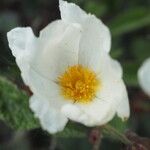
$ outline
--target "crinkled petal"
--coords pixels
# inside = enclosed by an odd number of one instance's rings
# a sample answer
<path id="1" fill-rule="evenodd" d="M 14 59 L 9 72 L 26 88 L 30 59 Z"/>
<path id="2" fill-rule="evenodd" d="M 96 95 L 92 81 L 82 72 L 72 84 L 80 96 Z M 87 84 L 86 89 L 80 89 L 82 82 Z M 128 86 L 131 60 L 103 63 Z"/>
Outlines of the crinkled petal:
<path id="1" fill-rule="evenodd" d="M 83 29 L 82 38 L 81 37 L 80 47 L 80 51 L 81 57 L 80 62 L 85 56 L 86 61 L 92 61 L 93 57 L 95 57 L 95 53 L 99 56 L 101 52 L 108 52 L 110 51 L 111 43 L 111 38 L 109 30 L 100 20 L 93 15 L 89 14 L 87 14 L 80 8 L 76 5 L 72 3 L 68 3 L 65 1 L 60 0 L 60 6 L 61 16 L 62 20 L 72 23 L 77 23 L 81 25 Z M 90 56 L 92 57 L 89 57 Z"/>
<path id="2" fill-rule="evenodd" d="M 49 24 L 44 28 L 40 31 L 40 36 L 39 34 L 40 40 L 41 42 L 41 39 L 44 44 L 45 46 L 47 42 L 51 42 L 55 40 L 59 39 L 61 33 L 61 35 L 62 35 L 66 29 L 69 25 L 69 24 L 64 22 L 61 20 L 58 20 L 54 21 Z"/>
<path id="3" fill-rule="evenodd" d="M 98 99 L 95 99 L 94 102 L 93 102 L 88 105 L 69 104 L 64 105 L 61 110 L 64 115 L 70 119 L 74 121 L 80 122 L 81 123 L 87 126 L 91 126 L 102 125 L 106 123 L 112 119 L 115 114 L 115 112 L 111 107 L 110 103 L 108 103 L 108 104 L 102 100 Z"/>
<path id="4" fill-rule="evenodd" d="M 15 57 L 22 57 L 22 55 L 29 53 L 31 53 L 32 49 L 29 49 L 29 45 L 27 44 L 31 44 L 30 46 L 34 43 L 35 37 L 31 28 L 30 27 L 20 28 L 22 27 L 18 27 L 16 28 L 15 28 L 8 32 L 7 34 L 9 45 L 10 49 L 11 47 L 12 52 Z"/>
<path id="5" fill-rule="evenodd" d="M 145 61 L 144 62 L 140 68 L 138 72 L 138 77 L 139 83 L 145 93 L 150 96 L 150 58 L 149 58 Z"/>
<path id="6" fill-rule="evenodd" d="M 99 21 L 95 20 L 93 15 L 93 20 L 92 18 L 88 18 L 90 19 L 86 21 L 88 22 L 89 20 L 89 23 L 86 28 L 87 31 L 83 32 L 82 37 L 80 41 L 79 61 L 79 64 L 82 64 L 86 66 L 91 67 L 95 70 L 97 70 L 98 64 L 99 65 L 101 61 L 100 57 L 101 58 L 103 54 L 103 52 L 105 52 L 109 49 L 111 49 L 107 47 L 110 47 L 110 38 L 109 36 L 105 38 L 107 35 L 103 29 L 101 30 L 98 29 L 100 25 L 98 25 L 96 28 L 95 25 L 97 23 L 93 23 L 96 21 L 99 24 Z M 97 65 L 95 65 L 96 63 Z"/>
<path id="7" fill-rule="evenodd" d="M 67 24 L 62 21 L 58 21 L 50 25 L 44 29 L 43 30 L 40 35 L 39 40 L 39 46 L 41 49 L 42 50 L 38 52 L 38 56 L 34 59 L 34 64 L 32 64 L 34 69 L 41 74 L 47 78 L 51 79 L 52 80 L 56 80 L 57 77 L 65 71 L 68 66 L 70 66 L 74 65 L 78 63 L 78 58 L 79 42 L 81 34 L 81 28 L 79 25 L 73 24 Z M 49 39 L 47 33 L 47 31 L 50 35 Z"/>
<path id="8" fill-rule="evenodd" d="M 108 52 L 110 49 L 110 43 L 111 39 L 110 38 L 110 34 L 108 28 L 94 16 L 89 16 L 88 18 L 83 25 L 83 31 L 82 36 L 80 42 L 79 59 L 79 63 L 84 65 L 89 66 L 92 64 L 93 66 L 98 63 L 99 63 L 100 59 L 99 59 L 100 57 L 103 52 Z"/>
<path id="9" fill-rule="evenodd" d="M 68 121 L 68 120 L 62 113 L 61 114 L 59 110 L 51 106 L 48 100 L 43 99 L 43 96 L 42 98 L 38 96 L 34 95 L 30 98 L 30 107 L 33 111 L 35 113 L 35 117 L 39 118 L 42 128 L 53 134 L 55 133 L 63 130 L 65 126 Z"/>
<path id="10" fill-rule="evenodd" d="M 34 57 L 35 51 L 37 47 L 36 48 L 36 43 L 37 39 L 34 35 L 31 28 L 30 27 L 22 28 L 18 27 L 18 28 L 13 29 L 7 33 L 8 43 L 9 41 L 9 46 L 12 51 L 12 54 L 16 57 L 16 61 L 21 71 L 21 73 L 25 83 L 28 84 L 29 82 L 29 78 L 28 80 L 29 74 L 28 76 L 29 68 L 29 63 L 32 59 Z"/>
<path id="11" fill-rule="evenodd" d="M 83 22 L 84 18 L 85 20 L 87 16 L 86 12 L 85 12 L 78 6 L 73 3 L 68 3 L 67 1 L 59 0 L 59 6 L 61 14 L 62 21 L 63 20 L 71 23 L 79 23 Z"/>

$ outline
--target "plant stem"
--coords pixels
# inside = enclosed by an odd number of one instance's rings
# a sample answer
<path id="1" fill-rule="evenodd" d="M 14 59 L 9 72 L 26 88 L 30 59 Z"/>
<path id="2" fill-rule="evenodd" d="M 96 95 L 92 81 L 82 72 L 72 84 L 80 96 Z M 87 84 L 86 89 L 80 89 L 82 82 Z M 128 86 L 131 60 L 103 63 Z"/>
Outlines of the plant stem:
<path id="1" fill-rule="evenodd" d="M 102 136 L 102 133 L 101 128 L 97 128 L 97 129 L 99 133 L 99 134 L 93 146 L 93 149 L 91 150 L 99 150 L 100 148 Z"/>
<path id="2" fill-rule="evenodd" d="M 103 126 L 104 131 L 105 131 L 111 135 L 119 140 L 123 143 L 127 145 L 131 145 L 132 143 L 125 135 L 118 131 L 113 127 L 109 125 L 104 125 L 106 126 Z"/>

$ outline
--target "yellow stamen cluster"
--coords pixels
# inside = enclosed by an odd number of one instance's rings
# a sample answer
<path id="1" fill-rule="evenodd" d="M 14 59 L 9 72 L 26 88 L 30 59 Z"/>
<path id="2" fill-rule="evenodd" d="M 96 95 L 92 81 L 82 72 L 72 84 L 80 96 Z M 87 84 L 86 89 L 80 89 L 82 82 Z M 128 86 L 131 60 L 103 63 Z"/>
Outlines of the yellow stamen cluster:
<path id="1" fill-rule="evenodd" d="M 65 98 L 66 99 L 73 100 L 71 101 L 82 103 L 86 103 L 90 102 L 95 98 L 96 92 L 100 84 L 100 82 L 97 78 L 96 74 L 93 71 L 86 67 L 84 67 L 80 65 L 76 65 L 74 66 L 68 67 L 64 74 L 58 77 L 58 84 L 59 84 L 61 89 L 61 93 Z"/>

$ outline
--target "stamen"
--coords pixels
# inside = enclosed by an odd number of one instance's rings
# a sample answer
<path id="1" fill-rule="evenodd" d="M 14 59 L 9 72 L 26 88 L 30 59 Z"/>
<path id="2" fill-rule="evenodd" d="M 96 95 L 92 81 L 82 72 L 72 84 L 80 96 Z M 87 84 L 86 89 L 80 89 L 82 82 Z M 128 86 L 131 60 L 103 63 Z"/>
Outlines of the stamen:
<path id="1" fill-rule="evenodd" d="M 82 103 L 86 103 L 90 102 L 95 98 L 96 94 L 97 91 L 101 84 L 99 79 L 98 81 L 96 74 L 95 73 L 95 72 L 86 67 L 84 67 L 80 65 L 76 65 L 74 66 L 68 67 L 64 74 L 58 77 L 58 83 L 60 86 L 62 96 L 66 99 L 71 100 L 74 102 Z"/>

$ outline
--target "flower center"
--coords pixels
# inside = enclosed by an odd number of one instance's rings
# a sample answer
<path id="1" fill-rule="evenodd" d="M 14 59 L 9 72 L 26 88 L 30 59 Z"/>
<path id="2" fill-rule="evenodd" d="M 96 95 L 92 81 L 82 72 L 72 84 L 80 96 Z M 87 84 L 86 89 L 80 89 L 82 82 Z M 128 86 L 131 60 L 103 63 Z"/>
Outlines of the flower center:
<path id="1" fill-rule="evenodd" d="M 75 102 L 83 103 L 87 103 L 92 101 L 95 97 L 99 86 L 100 86 L 100 81 L 98 80 L 96 75 L 95 72 L 94 72 L 88 68 L 84 67 L 80 65 L 73 65 L 75 66 L 68 67 L 64 74 L 58 77 L 58 83 L 60 86 L 62 95 L 63 95 L 65 99 L 71 100 Z"/>

